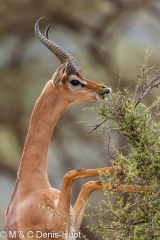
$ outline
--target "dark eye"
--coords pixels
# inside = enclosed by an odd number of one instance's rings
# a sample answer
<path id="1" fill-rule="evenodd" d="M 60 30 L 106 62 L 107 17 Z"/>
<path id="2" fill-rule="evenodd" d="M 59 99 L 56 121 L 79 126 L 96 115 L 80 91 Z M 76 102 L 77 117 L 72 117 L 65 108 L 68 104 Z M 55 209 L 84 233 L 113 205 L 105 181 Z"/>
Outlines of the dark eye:
<path id="1" fill-rule="evenodd" d="M 73 86 L 78 86 L 76 85 L 82 84 L 77 80 L 72 80 L 71 83 Z"/>

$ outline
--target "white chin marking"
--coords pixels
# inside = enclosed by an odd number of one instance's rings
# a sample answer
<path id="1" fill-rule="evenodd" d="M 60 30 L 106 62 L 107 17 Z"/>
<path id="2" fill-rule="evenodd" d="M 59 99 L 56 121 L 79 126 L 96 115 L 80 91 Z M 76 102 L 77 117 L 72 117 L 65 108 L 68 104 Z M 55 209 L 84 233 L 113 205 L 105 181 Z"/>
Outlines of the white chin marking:
<path id="1" fill-rule="evenodd" d="M 108 99 L 106 98 L 108 97 L 104 98 L 103 99 L 103 95 L 97 94 L 96 97 L 97 101 L 102 102 Z"/>

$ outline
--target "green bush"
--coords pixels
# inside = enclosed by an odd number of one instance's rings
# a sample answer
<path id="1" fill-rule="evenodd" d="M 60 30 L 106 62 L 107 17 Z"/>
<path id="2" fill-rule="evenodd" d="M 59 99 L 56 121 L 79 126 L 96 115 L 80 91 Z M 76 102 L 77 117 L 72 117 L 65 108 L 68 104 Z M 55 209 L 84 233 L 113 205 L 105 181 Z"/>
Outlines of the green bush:
<path id="1" fill-rule="evenodd" d="M 160 239 L 160 123 L 158 119 L 160 115 L 160 97 L 158 97 L 147 107 L 142 100 L 148 94 L 151 89 L 160 85 L 160 70 L 156 71 L 156 76 L 153 78 L 153 68 L 148 67 L 148 60 L 150 55 L 149 51 L 146 51 L 145 62 L 140 67 L 141 73 L 138 77 L 135 89 L 132 92 L 128 87 L 122 90 L 118 87 L 117 91 L 111 94 L 108 100 L 102 103 L 99 108 L 99 123 L 93 127 L 92 131 L 99 129 L 109 135 L 113 131 L 123 136 L 123 139 L 125 139 L 123 148 L 126 149 L 126 154 L 122 154 L 121 149 L 117 149 L 114 145 L 111 138 L 108 143 L 111 161 L 113 168 L 118 167 L 122 168 L 126 174 L 120 176 L 116 174 L 104 174 L 100 173 L 100 179 L 104 185 L 104 191 L 105 199 L 100 202 L 96 208 L 98 220 L 98 225 L 91 225 L 87 226 L 91 231 L 99 235 L 104 239 L 121 239 L 125 240 L 132 239 L 138 240 L 145 239 Z M 142 186 L 142 190 L 138 190 L 134 193 L 117 192 L 115 186 L 119 186 L 119 184 L 132 185 L 136 190 L 136 185 Z M 114 187 L 113 191 L 109 192 L 105 190 L 105 182 L 109 183 Z M 143 190 L 144 186 L 151 186 L 151 191 L 147 193 Z"/>

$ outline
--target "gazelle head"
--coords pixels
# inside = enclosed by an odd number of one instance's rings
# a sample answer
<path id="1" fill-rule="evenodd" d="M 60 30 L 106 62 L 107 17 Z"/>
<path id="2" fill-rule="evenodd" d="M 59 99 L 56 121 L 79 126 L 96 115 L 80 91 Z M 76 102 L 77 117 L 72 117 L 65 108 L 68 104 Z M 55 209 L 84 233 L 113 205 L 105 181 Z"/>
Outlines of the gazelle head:
<path id="1" fill-rule="evenodd" d="M 51 52 L 55 54 L 61 63 L 62 65 L 58 68 L 53 76 L 52 80 L 55 87 L 56 89 L 60 91 L 58 92 L 63 94 L 66 96 L 64 96 L 70 104 L 73 103 L 91 101 L 96 100 L 100 101 L 106 98 L 106 94 L 109 94 L 111 91 L 111 89 L 101 84 L 85 79 L 83 75 L 82 76 L 82 71 L 76 59 L 53 42 L 49 39 L 49 34 L 48 36 L 49 29 L 51 24 L 47 27 L 45 35 L 45 38 L 40 32 L 39 27 L 39 23 L 43 18 L 42 16 L 37 22 L 35 26 L 35 32 L 38 38 Z"/>

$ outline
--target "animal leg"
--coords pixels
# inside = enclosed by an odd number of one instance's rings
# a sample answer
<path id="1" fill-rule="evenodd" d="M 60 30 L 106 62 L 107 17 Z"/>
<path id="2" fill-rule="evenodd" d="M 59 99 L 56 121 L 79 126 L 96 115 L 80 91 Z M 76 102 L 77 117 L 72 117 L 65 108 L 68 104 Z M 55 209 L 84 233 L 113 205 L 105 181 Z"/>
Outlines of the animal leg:
<path id="1" fill-rule="evenodd" d="M 113 174 L 114 172 L 119 173 L 123 173 L 123 171 L 119 168 L 113 169 L 115 168 L 109 167 L 105 167 L 107 168 L 88 169 L 85 169 L 70 171 L 63 177 L 62 183 L 59 200 L 56 210 L 55 209 L 54 220 L 55 220 L 57 225 L 59 225 L 59 229 L 67 223 L 72 222 L 74 221 L 73 216 L 70 219 L 70 203 L 72 188 L 73 182 L 78 179 L 96 176 L 98 176 L 100 172 L 108 172 L 109 174 Z"/>
<path id="2" fill-rule="evenodd" d="M 86 205 L 92 192 L 97 190 L 101 190 L 105 189 L 108 191 L 112 191 L 127 192 L 131 193 L 132 192 L 136 192 L 142 190 L 146 192 L 150 192 L 151 191 L 151 187 L 143 186 L 145 187 L 140 186 L 126 185 L 112 185 L 108 183 L 103 183 L 94 181 L 90 181 L 86 183 L 85 183 L 82 187 L 76 202 L 73 208 L 76 216 L 75 221 L 75 227 L 77 230 L 81 226 L 82 218 L 83 220 L 83 215 L 85 211 Z"/>

